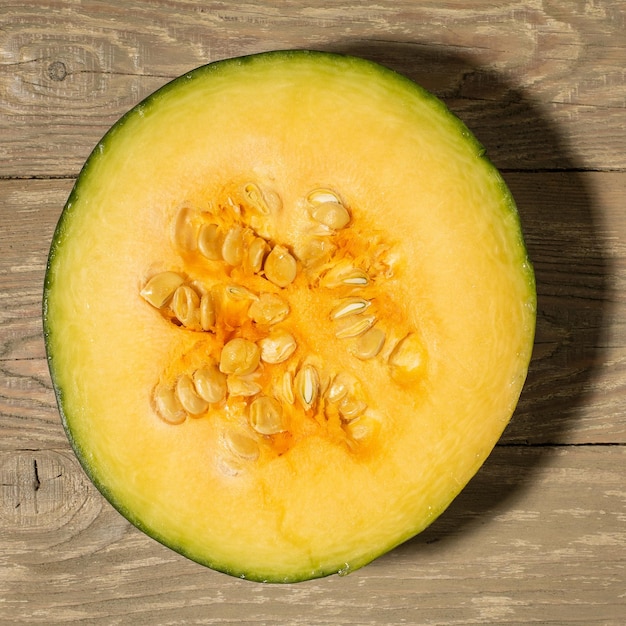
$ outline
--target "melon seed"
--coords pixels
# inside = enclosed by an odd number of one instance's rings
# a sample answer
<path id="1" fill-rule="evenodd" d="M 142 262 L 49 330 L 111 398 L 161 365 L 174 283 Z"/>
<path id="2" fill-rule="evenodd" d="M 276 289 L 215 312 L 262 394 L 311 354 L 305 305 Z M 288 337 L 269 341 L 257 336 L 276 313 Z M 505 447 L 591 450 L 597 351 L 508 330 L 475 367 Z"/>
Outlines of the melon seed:
<path id="1" fill-rule="evenodd" d="M 157 413 L 161 419 L 169 424 L 176 425 L 180 424 L 186 420 L 186 414 L 173 389 L 164 385 L 160 385 L 155 389 L 153 398 L 156 407 Z"/>
<path id="2" fill-rule="evenodd" d="M 253 401 L 250 406 L 249 413 L 249 419 L 251 427 L 260 434 L 265 435 L 273 435 L 285 430 L 283 422 L 283 413 L 281 405 L 275 400 L 266 396 L 261 396 Z"/>
<path id="3" fill-rule="evenodd" d="M 193 375 L 193 380 L 197 394 L 209 403 L 216 403 L 220 402 L 225 398 L 227 391 L 226 375 L 219 371 L 216 365 L 211 364 L 196 370 Z"/>
<path id="4" fill-rule="evenodd" d="M 283 288 L 286 287 L 294 281 L 297 273 L 297 266 L 295 258 L 291 255 L 287 249 L 280 245 L 276 245 L 268 255 L 264 264 L 264 270 L 266 278 L 279 287 Z"/>
<path id="5" fill-rule="evenodd" d="M 265 215 L 269 214 L 269 208 L 258 185 L 251 183 L 247 183 L 244 187 L 244 193 L 249 203 L 260 212 Z"/>
<path id="6" fill-rule="evenodd" d="M 231 374 L 227 378 L 227 387 L 228 393 L 232 396 L 236 396 L 249 397 L 257 394 L 262 390 L 261 386 L 252 379 Z"/>
<path id="7" fill-rule="evenodd" d="M 310 269 L 322 265 L 330 260 L 337 247 L 327 238 L 311 238 L 298 245 L 295 251 L 298 258 L 305 267 Z"/>
<path id="8" fill-rule="evenodd" d="M 349 396 L 343 399 L 339 405 L 339 413 L 344 421 L 351 421 L 363 413 L 364 413 L 367 408 L 367 404 L 363 401 Z"/>
<path id="9" fill-rule="evenodd" d="M 318 398 L 320 384 L 318 371 L 312 364 L 305 364 L 298 372 L 294 380 L 295 390 L 295 394 L 300 403 L 305 410 L 310 410 Z"/>
<path id="10" fill-rule="evenodd" d="M 243 235 L 243 231 L 242 227 L 238 225 L 234 225 L 227 232 L 222 245 L 221 252 L 223 258 L 226 263 L 232 266 L 236 266 L 240 265 L 243 259 L 244 248 Z"/>
<path id="11" fill-rule="evenodd" d="M 187 328 L 192 328 L 198 325 L 200 321 L 200 299 L 196 291 L 187 285 L 181 285 L 176 290 L 173 295 L 171 308 L 174 314 L 183 326 Z"/>
<path id="12" fill-rule="evenodd" d="M 384 344 L 386 336 L 385 332 L 381 329 L 377 327 L 372 327 L 356 339 L 355 343 L 351 350 L 352 354 L 358 358 L 365 360 L 373 358 L 378 355 Z"/>
<path id="13" fill-rule="evenodd" d="M 219 367 L 220 371 L 226 374 L 235 374 L 239 376 L 244 376 L 255 371 L 259 364 L 260 358 L 260 348 L 254 343 L 242 338 L 234 338 L 225 344 L 220 355 L 220 362 Z"/>
<path id="14" fill-rule="evenodd" d="M 307 195 L 307 201 L 311 204 L 315 205 L 330 202 L 342 203 L 339 197 L 333 190 L 323 188 L 319 188 L 312 191 Z"/>
<path id="15" fill-rule="evenodd" d="M 200 325 L 204 331 L 208 331 L 215 327 L 216 321 L 216 311 L 213 295 L 209 292 L 203 294 L 200 300 Z"/>
<path id="16" fill-rule="evenodd" d="M 258 324 L 275 324 L 284 320 L 289 314 L 290 308 L 288 303 L 276 294 L 264 292 L 260 294 L 257 301 L 252 302 L 248 310 L 248 317 Z"/>
<path id="17" fill-rule="evenodd" d="M 329 401 L 335 403 L 339 403 L 349 393 L 353 393 L 357 383 L 356 379 L 345 372 L 339 372 L 333 379 L 326 393 L 326 396 Z"/>
<path id="18" fill-rule="evenodd" d="M 274 381 L 274 392 L 276 397 L 280 400 L 288 404 L 293 404 L 295 399 L 293 389 L 293 377 L 291 371 L 285 371 L 281 377 Z"/>
<path id="19" fill-rule="evenodd" d="M 356 268 L 348 261 L 344 261 L 339 263 L 329 270 L 324 276 L 322 280 L 323 285 L 330 288 L 336 288 L 346 286 L 364 287 L 368 285 L 370 281 L 368 274 L 360 268 Z"/>
<path id="20" fill-rule="evenodd" d="M 258 300 L 258 296 L 253 292 L 247 288 L 240 285 L 234 284 L 230 284 L 226 286 L 226 294 L 234 300 Z"/>
<path id="21" fill-rule="evenodd" d="M 350 215 L 345 207 L 341 204 L 335 201 L 329 201 L 315 205 L 311 211 L 311 215 L 315 221 L 332 230 L 339 230 L 347 226 L 350 220 Z"/>
<path id="22" fill-rule="evenodd" d="M 149 303 L 153 306 L 159 309 L 163 307 L 169 300 L 175 292 L 177 288 L 183 284 L 184 278 L 180 275 L 172 271 L 166 271 L 155 275 L 149 280 L 139 294 Z"/>
<path id="23" fill-rule="evenodd" d="M 344 300 L 331 311 L 330 316 L 331 320 L 336 320 L 351 315 L 363 312 L 370 306 L 371 302 L 362 298 L 355 297 L 345 298 Z"/>
<path id="24" fill-rule="evenodd" d="M 206 258 L 210 260 L 222 260 L 222 245 L 221 236 L 217 224 L 205 224 L 201 226 L 198 237 L 198 248 L 201 254 Z"/>
<path id="25" fill-rule="evenodd" d="M 423 345 L 420 339 L 416 333 L 410 333 L 395 346 L 389 358 L 389 363 L 392 377 L 399 382 L 408 382 L 414 380 L 420 376 L 425 363 L 425 353 Z"/>
<path id="26" fill-rule="evenodd" d="M 267 243 L 262 237 L 255 237 L 250 244 L 248 248 L 248 262 L 251 270 L 255 273 L 261 272 L 265 255 L 267 251 Z"/>
<path id="27" fill-rule="evenodd" d="M 347 274 L 342 277 L 341 282 L 345 285 L 365 286 L 365 285 L 369 284 L 369 276 L 362 270 L 356 269 L 351 272 Z"/>
<path id="28" fill-rule="evenodd" d="M 349 422 L 344 426 L 345 431 L 355 443 L 365 445 L 373 440 L 379 432 L 381 426 L 380 419 L 367 411 Z"/>
<path id="29" fill-rule="evenodd" d="M 177 244 L 181 249 L 190 252 L 195 251 L 197 246 L 196 227 L 194 224 L 194 211 L 188 207 L 184 207 L 179 212 L 174 227 L 174 237 Z"/>
<path id="30" fill-rule="evenodd" d="M 292 334 L 286 331 L 281 330 L 272 333 L 268 336 L 262 339 L 259 343 L 261 351 L 261 360 L 269 364 L 277 364 L 285 361 L 295 352 L 297 345 L 295 339 Z"/>
<path id="31" fill-rule="evenodd" d="M 357 337 L 372 327 L 376 320 L 376 317 L 372 315 L 354 315 L 338 320 L 338 327 L 334 334 L 339 339 Z"/>
<path id="32" fill-rule="evenodd" d="M 252 461 L 257 459 L 260 453 L 257 441 L 250 436 L 242 432 L 236 431 L 227 431 L 224 436 L 224 441 L 228 449 L 235 455 L 243 459 Z"/>
<path id="33" fill-rule="evenodd" d="M 258 185 L 252 182 L 245 184 L 243 190 L 247 200 L 257 211 L 264 215 L 268 215 L 272 211 L 280 210 L 282 203 L 279 195 L 275 192 L 271 190 L 262 191 Z"/>
<path id="34" fill-rule="evenodd" d="M 208 408 L 208 402 L 197 394 L 193 381 L 188 375 L 182 375 L 177 381 L 175 389 L 177 398 L 184 409 L 188 413 L 195 416 L 204 413 Z"/>

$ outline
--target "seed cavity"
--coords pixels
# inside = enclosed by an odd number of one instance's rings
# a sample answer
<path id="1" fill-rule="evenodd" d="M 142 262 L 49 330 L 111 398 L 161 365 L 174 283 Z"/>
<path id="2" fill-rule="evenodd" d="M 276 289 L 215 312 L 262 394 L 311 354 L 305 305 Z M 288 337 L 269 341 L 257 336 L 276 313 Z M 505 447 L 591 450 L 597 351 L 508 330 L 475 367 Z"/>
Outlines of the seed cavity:
<path id="1" fill-rule="evenodd" d="M 306 410 L 311 409 L 315 403 L 318 397 L 320 386 L 320 380 L 318 371 L 312 364 L 304 364 L 297 374 L 294 381 L 295 391 L 295 395 L 302 407 Z"/>
<path id="2" fill-rule="evenodd" d="M 330 312 L 330 320 L 336 320 L 348 316 L 361 313 L 367 309 L 371 304 L 371 302 L 362 298 L 356 297 L 346 298 Z"/>
<path id="3" fill-rule="evenodd" d="M 225 374 L 220 371 L 216 365 L 211 364 L 196 370 L 193 375 L 193 380 L 196 392 L 202 399 L 211 404 L 219 403 L 226 397 L 227 391 L 227 378 Z"/>
<path id="4" fill-rule="evenodd" d="M 139 294 L 150 304 L 159 310 L 166 305 L 177 289 L 185 281 L 184 277 L 177 273 L 172 271 L 166 271 L 155 275 L 149 280 Z"/>
<path id="5" fill-rule="evenodd" d="M 274 399 L 267 396 L 261 396 L 253 401 L 250 406 L 249 413 L 250 426 L 257 432 L 262 435 L 273 435 L 284 431 L 285 427 L 283 421 L 283 411 L 281 405 Z"/>
<path id="6" fill-rule="evenodd" d="M 154 274 L 139 292 L 144 300 L 177 326 L 200 332 L 185 337 L 194 343 L 180 359 L 178 373 L 163 375 L 169 383 L 158 383 L 152 394 L 152 405 L 161 420 L 169 424 L 180 424 L 190 417 L 219 423 L 221 448 L 214 458 L 219 469 L 236 476 L 268 449 L 279 455 L 311 431 L 311 420 L 334 436 L 343 435 L 347 449 L 362 452 L 375 440 L 384 420 L 374 411 L 360 372 L 386 364 L 389 382 L 407 386 L 424 375 L 426 350 L 417 331 L 408 333 L 405 326 L 383 329 L 377 319 L 378 306 L 393 307 L 394 302 L 385 302 L 385 279 L 393 276 L 400 261 L 396 247 L 379 234 L 365 231 L 356 214 L 332 188 L 317 188 L 295 201 L 298 210 L 304 210 L 306 219 L 293 224 L 282 222 L 283 199 L 273 190 L 256 181 L 232 183 L 221 199 L 212 198 L 209 209 L 184 206 L 173 221 L 173 237 L 183 262 L 192 266 L 195 279 L 175 270 Z M 306 355 L 306 344 L 299 341 L 294 325 L 309 318 L 307 310 L 290 318 L 293 306 L 307 306 L 311 297 L 300 290 L 319 290 L 323 302 L 332 302 L 316 324 L 330 324 L 337 343 L 345 369 L 334 373 L 324 368 L 318 354 Z M 281 240 L 281 233 L 295 226 L 298 230 Z M 359 363 L 379 357 L 373 364 Z M 344 229 L 354 229 L 347 238 Z"/>
<path id="7" fill-rule="evenodd" d="M 375 326 L 364 332 L 361 336 L 357 338 L 355 343 L 350 350 L 353 355 L 362 360 L 367 360 L 376 357 L 380 352 L 384 344 L 386 337 L 386 333 L 381 329 Z"/>
<path id="8" fill-rule="evenodd" d="M 261 353 L 261 360 L 269 364 L 276 364 L 284 362 L 292 356 L 297 347 L 296 341 L 292 334 L 283 330 L 276 330 L 259 342 Z"/>
<path id="9" fill-rule="evenodd" d="M 338 326 L 335 332 L 335 336 L 340 339 L 357 337 L 371 328 L 376 321 L 376 317 L 373 315 L 356 315 L 338 319 Z"/>
<path id="10" fill-rule="evenodd" d="M 219 368 L 222 373 L 229 374 L 234 374 L 238 376 L 243 376 L 253 373 L 258 367 L 260 360 L 260 349 L 256 344 L 248 340 L 241 338 L 234 338 L 225 344 L 221 352 Z"/>
<path id="11" fill-rule="evenodd" d="M 208 402 L 197 394 L 195 386 L 191 378 L 187 375 L 182 375 L 177 381 L 175 389 L 177 398 L 185 411 L 193 416 L 199 415 L 205 412 L 208 408 Z"/>

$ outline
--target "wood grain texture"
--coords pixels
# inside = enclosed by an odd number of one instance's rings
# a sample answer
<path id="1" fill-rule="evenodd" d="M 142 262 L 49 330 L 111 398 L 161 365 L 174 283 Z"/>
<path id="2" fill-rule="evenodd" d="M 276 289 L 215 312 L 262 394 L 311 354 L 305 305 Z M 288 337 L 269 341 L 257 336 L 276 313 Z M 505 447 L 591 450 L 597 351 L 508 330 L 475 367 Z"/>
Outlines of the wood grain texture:
<path id="1" fill-rule="evenodd" d="M 625 538 L 624 448 L 569 447 L 565 448 L 498 448 L 453 506 L 423 534 L 347 577 L 333 577 L 299 584 L 269 586 L 237 580 L 208 570 L 177 555 L 127 525 L 97 494 L 85 478 L 75 473 L 75 461 L 68 451 L 0 452 L 4 504 L 0 516 L 10 539 L 3 542 L 0 575 L 0 594 L 4 618 L 18 624 L 82 622 L 92 624 L 289 624 L 293 625 L 468 624 L 622 624 L 623 596 L 623 549 Z M 59 507 L 60 493 L 73 496 Z M 576 483 L 577 499 L 571 499 L 571 483 Z"/>
<path id="2" fill-rule="evenodd" d="M 500 168 L 567 168 L 573 164 L 563 159 L 563 144 L 574 148 L 570 159 L 596 169 L 623 169 L 626 165 L 623 148 L 626 138 L 624 68 L 626 45 L 623 35 L 625 10 L 622 2 L 453 2 L 315 3 L 312 8 L 299 1 L 233 3 L 162 0 L 155 2 L 80 2 L 31 0 L 19 3 L 3 3 L 0 13 L 2 43 L 0 61 L 0 134 L 11 139 L 2 143 L 0 176 L 74 176 L 99 138 L 127 109 L 172 78 L 196 66 L 225 57 L 281 48 L 313 48 L 358 54 L 390 65 L 445 97 L 450 107 L 475 130 Z M 551 129 L 538 122 L 541 116 L 550 116 Z"/>
<path id="3" fill-rule="evenodd" d="M 187 0 L 26 0 L 0 3 L 0 624 L 249 624 L 254 626 L 531 624 L 623 625 L 626 612 L 626 244 L 626 6 L 622 0 L 518 0 L 353 2 L 251 1 L 240 3 Z M 491 457 L 451 507 L 424 533 L 349 576 L 281 586 L 250 583 L 210 571 L 171 552 L 130 526 L 91 485 L 71 450 L 60 421 L 47 368 L 41 324 L 41 299 L 47 254 L 56 223 L 80 167 L 102 134 L 127 110 L 176 75 L 215 59 L 279 48 L 311 48 L 356 54 L 384 63 L 435 91 L 473 129 L 513 190 L 537 275 L 538 327 L 531 370 L 518 410 Z"/>

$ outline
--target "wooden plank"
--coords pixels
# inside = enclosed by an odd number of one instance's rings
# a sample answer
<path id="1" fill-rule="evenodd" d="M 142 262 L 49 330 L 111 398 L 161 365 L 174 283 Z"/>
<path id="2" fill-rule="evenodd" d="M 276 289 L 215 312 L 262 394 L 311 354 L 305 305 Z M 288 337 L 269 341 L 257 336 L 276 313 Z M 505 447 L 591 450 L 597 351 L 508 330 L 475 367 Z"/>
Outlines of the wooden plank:
<path id="1" fill-rule="evenodd" d="M 168 80 L 208 61 L 271 49 L 305 47 L 360 55 L 386 64 L 434 90 L 477 134 L 498 166 L 509 169 L 622 169 L 626 167 L 624 110 L 626 94 L 626 42 L 623 36 L 623 14 L 618 3 L 488 2 L 413 3 L 407 0 L 391 3 L 319 3 L 312 8 L 293 0 L 274 7 L 264 2 L 204 3 L 174 0 L 68 4 L 65 0 L 47 1 L 44 21 L 39 0 L 0 7 L 3 40 L 0 50 L 0 177 L 75 176 L 94 144 L 123 113 Z"/>
<path id="2" fill-rule="evenodd" d="M 625 421 L 618 415 L 626 414 L 626 349 L 625 297 L 626 261 L 626 226 L 622 200 L 626 195 L 626 178 L 620 173 L 570 173 L 545 175 L 507 174 L 506 179 L 518 203 L 530 256 L 535 265 L 538 297 L 538 320 L 534 353 L 528 380 L 517 412 L 504 437 L 504 442 L 579 442 L 624 441 L 626 437 Z M 612 431 L 607 440 L 602 431 Z"/>
<path id="3" fill-rule="evenodd" d="M 626 173 L 512 173 L 505 176 L 518 202 L 530 252 L 536 268 L 539 297 L 537 338 L 529 377 L 518 411 L 503 438 L 504 443 L 613 443 L 626 441 L 626 314 L 626 246 L 626 227 L 622 207 L 626 186 Z M 4 247 L 0 259 L 0 363 L 3 373 L 0 383 L 0 425 L 9 432 L 0 446 L 37 447 L 36 438 L 58 443 L 58 435 L 48 431 L 57 419 L 46 366 L 41 321 L 41 298 L 45 263 L 53 230 L 73 181 L 36 181 L 0 181 L 0 224 L 12 224 L 3 234 Z M 32 418 L 38 422 L 34 430 L 22 428 L 22 420 Z"/>
<path id="4" fill-rule="evenodd" d="M 42 359 L 26 359 L 0 361 L 0 441 L 0 450 L 40 450 L 52 447 L 67 447 L 68 443 L 62 428 L 46 360 Z"/>
<path id="5" fill-rule="evenodd" d="M 559 448 L 498 448 L 469 486 L 428 530 L 363 569 L 349 575 L 284 586 L 245 582 L 210 571 L 175 554 L 132 528 L 96 494 L 66 450 L 1 452 L 3 546 L 0 556 L 0 622 L 16 624 L 61 624 L 71 622 L 95 624 L 285 624 L 296 625 L 464 624 L 622 624 L 626 603 L 623 586 L 626 551 L 624 471 L 626 467 L 626 450 L 622 447 L 571 447 Z"/>
<path id="6" fill-rule="evenodd" d="M 0 254 L 0 360 L 38 358 L 44 357 L 41 316 L 43 285 L 47 257 L 55 227 L 74 180 L 34 181 L 19 181 L 0 181 L 0 236 L 2 243 Z"/>

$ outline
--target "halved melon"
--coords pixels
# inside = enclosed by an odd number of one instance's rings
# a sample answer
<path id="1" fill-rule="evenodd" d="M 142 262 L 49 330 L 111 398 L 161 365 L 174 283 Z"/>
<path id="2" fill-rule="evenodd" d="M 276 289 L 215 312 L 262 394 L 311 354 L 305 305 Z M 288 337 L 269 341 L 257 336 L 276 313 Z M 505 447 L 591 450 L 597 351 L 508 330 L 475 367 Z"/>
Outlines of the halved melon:
<path id="1" fill-rule="evenodd" d="M 288 582 L 355 570 L 422 530 L 440 515 L 483 463 L 512 415 L 528 369 L 535 324 L 535 286 L 514 202 L 502 179 L 470 132 L 440 101 L 402 76 L 366 60 L 319 52 L 283 51 L 212 63 L 171 82 L 125 115 L 98 144 L 76 182 L 54 235 L 45 285 L 44 322 L 49 364 L 63 422 L 74 449 L 92 481 L 124 516 L 158 541 L 211 568 L 258 581 Z"/>

